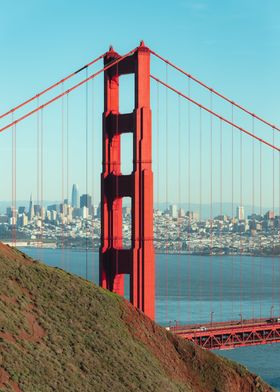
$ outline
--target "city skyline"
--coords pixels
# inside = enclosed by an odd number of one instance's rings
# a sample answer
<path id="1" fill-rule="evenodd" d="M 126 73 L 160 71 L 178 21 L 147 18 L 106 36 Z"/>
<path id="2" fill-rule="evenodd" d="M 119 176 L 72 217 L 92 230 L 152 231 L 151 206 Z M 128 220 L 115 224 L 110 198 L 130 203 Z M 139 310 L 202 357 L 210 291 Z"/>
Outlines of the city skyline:
<path id="1" fill-rule="evenodd" d="M 154 212 L 158 211 L 167 212 L 174 218 L 182 217 L 191 213 L 196 215 L 195 220 L 202 220 L 217 219 L 219 216 L 231 219 L 235 218 L 239 221 L 249 220 L 252 215 L 263 217 L 267 215 L 272 219 L 280 215 L 280 207 L 272 209 L 261 206 L 244 206 L 234 202 L 230 203 L 213 203 L 207 205 L 181 202 L 181 204 L 169 202 L 154 204 Z M 79 188 L 77 184 L 73 184 L 72 187 L 71 199 L 67 199 L 51 201 L 34 200 L 31 192 L 29 201 L 17 201 L 15 208 L 17 214 L 24 214 L 28 217 L 29 221 L 33 220 L 34 216 L 41 216 L 41 209 L 44 209 L 44 216 L 47 210 L 63 210 L 63 206 L 71 207 L 73 211 L 77 210 L 88 209 L 81 215 L 96 215 L 96 211 L 100 208 L 100 201 L 94 203 L 91 194 L 82 194 L 79 197 Z M 0 215 L 9 215 L 13 216 L 13 210 L 14 206 L 8 202 L 0 202 Z M 123 208 L 127 208 L 131 209 L 131 199 L 126 196 L 123 200 Z M 208 214 L 205 214 L 205 207 L 209 210 Z"/>

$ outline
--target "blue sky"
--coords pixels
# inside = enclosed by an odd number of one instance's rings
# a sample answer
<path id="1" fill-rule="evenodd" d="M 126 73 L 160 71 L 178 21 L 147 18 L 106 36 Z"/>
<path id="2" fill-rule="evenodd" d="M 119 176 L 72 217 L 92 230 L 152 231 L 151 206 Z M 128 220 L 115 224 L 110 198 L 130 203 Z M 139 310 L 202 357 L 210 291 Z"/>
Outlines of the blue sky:
<path id="1" fill-rule="evenodd" d="M 0 0 L 1 9 L 0 26 L 1 61 L 0 68 L 0 113 L 4 111 L 81 66 L 107 49 L 111 43 L 121 54 L 136 46 L 141 38 L 149 46 L 217 89 L 248 107 L 253 111 L 276 123 L 280 122 L 279 106 L 280 88 L 279 78 L 280 52 L 280 25 L 279 21 L 280 3 L 276 0 L 263 1 L 257 0 L 199 1 L 187 0 L 159 1 L 110 1 L 36 0 L 15 0 L 11 2 Z M 25 187 L 19 183 L 19 198 L 25 199 L 29 189 L 29 185 Z M 11 191 L 3 190 L 1 184 L 2 199 L 8 199 Z M 47 179 L 46 188 L 52 189 L 51 179 Z M 55 191 L 49 191 L 48 198 L 55 198 Z M 80 180 L 73 176 L 73 183 Z M 22 145 L 31 141 L 26 138 Z"/>
<path id="2" fill-rule="evenodd" d="M 279 40 L 280 28 L 279 21 L 280 3 L 276 0 L 270 0 L 266 2 L 249 0 L 209 1 L 178 0 L 170 1 L 106 1 L 38 0 L 15 1 L 9 2 L 1 0 L 0 32 L 1 52 L 1 108 L 33 93 L 38 87 L 43 86 L 80 66 L 100 52 L 104 52 L 111 42 L 121 52 L 134 48 L 140 39 L 144 39 L 147 44 L 185 67 L 192 73 L 248 104 L 254 109 L 259 109 L 263 102 L 262 97 L 272 96 L 276 98 L 278 93 L 277 72 L 279 68 Z M 262 108 L 263 112 L 278 117 L 269 109 Z"/>

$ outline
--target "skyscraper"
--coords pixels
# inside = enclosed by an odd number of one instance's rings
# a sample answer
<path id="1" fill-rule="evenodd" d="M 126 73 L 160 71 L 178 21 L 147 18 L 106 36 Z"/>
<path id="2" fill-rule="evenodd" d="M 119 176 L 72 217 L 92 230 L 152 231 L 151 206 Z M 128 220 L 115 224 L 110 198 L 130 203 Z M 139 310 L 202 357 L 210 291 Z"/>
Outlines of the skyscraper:
<path id="1" fill-rule="evenodd" d="M 80 208 L 87 207 L 90 211 L 92 207 L 92 199 L 90 195 L 88 194 L 83 194 L 80 198 Z"/>
<path id="2" fill-rule="evenodd" d="M 72 191 L 72 197 L 71 204 L 73 208 L 78 208 L 79 206 L 79 197 L 78 186 L 75 184 L 73 184 Z"/>
<path id="3" fill-rule="evenodd" d="M 30 223 L 33 220 L 34 216 L 34 208 L 32 198 L 32 193 L 30 197 L 29 210 L 28 216 Z"/>
<path id="4" fill-rule="evenodd" d="M 245 217 L 244 212 L 244 207 L 242 206 L 238 206 L 236 209 L 236 218 L 239 220 L 244 220 Z"/>
<path id="5" fill-rule="evenodd" d="M 175 204 L 171 204 L 173 205 L 170 205 L 169 210 L 169 215 L 173 218 L 177 218 L 178 216 L 178 210 L 176 205 Z"/>

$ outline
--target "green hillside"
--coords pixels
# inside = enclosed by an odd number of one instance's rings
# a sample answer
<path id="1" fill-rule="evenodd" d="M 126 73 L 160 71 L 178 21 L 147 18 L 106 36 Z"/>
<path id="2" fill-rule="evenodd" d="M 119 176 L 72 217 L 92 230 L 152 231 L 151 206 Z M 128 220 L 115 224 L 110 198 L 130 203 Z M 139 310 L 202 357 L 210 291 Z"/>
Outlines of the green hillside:
<path id="1" fill-rule="evenodd" d="M 0 244 L 0 391 L 33 392 L 65 391 L 88 392 L 157 391 L 161 392 L 194 391 L 232 392 L 273 391 L 260 378 L 251 374 L 242 366 L 216 356 L 174 336 L 144 316 L 123 299 L 84 280 L 58 269 L 51 268 L 32 260 L 18 251 Z"/>

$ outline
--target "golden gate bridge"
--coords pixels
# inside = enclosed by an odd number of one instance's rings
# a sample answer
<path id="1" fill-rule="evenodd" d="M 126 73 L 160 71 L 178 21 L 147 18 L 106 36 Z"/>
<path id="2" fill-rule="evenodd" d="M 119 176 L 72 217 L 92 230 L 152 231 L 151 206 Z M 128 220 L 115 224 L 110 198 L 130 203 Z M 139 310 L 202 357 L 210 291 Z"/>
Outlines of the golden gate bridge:
<path id="1" fill-rule="evenodd" d="M 85 89 L 85 170 L 87 194 L 89 171 L 94 176 L 93 166 L 89 170 L 89 85 L 92 83 L 92 103 L 101 96 L 104 101 L 102 121 L 102 168 L 100 189 L 101 193 L 101 240 L 99 256 L 99 282 L 101 286 L 120 295 L 124 295 L 124 276 L 129 276 L 129 301 L 151 318 L 155 319 L 155 283 L 154 216 L 154 206 L 162 201 L 167 205 L 170 198 L 175 194 L 180 207 L 185 193 L 190 211 L 192 197 L 198 202 L 200 217 L 202 216 L 202 204 L 208 201 L 210 206 L 210 216 L 208 220 L 210 283 L 213 278 L 212 260 L 215 237 L 219 239 L 221 245 L 224 236 L 222 221 L 224 200 L 231 200 L 232 216 L 236 197 L 241 207 L 245 200 L 250 199 L 254 225 L 258 225 L 256 213 L 262 214 L 264 194 L 269 194 L 273 212 L 280 207 L 280 193 L 276 191 L 275 178 L 279 178 L 280 163 L 277 136 L 280 128 L 209 86 L 148 47 L 142 41 L 139 46 L 124 55 L 119 55 L 113 48 L 44 90 L 0 115 L 0 133 L 5 134 L 11 131 L 11 176 L 12 210 L 16 214 L 19 160 L 18 155 L 18 137 L 23 123 L 35 117 L 34 123 L 29 123 L 29 127 L 35 126 L 37 141 L 36 149 L 37 195 L 43 201 L 44 181 L 48 164 L 45 163 L 45 139 L 48 132 L 48 110 L 55 105 L 61 103 L 56 114 L 61 132 L 61 176 L 60 183 L 62 201 L 65 194 L 65 181 L 68 187 L 69 169 L 68 133 L 69 123 L 69 98 L 78 90 Z M 168 327 L 171 331 L 208 349 L 221 349 L 252 345 L 280 342 L 280 318 L 271 314 L 265 317 L 261 302 L 258 316 L 254 299 L 250 318 L 235 320 L 183 325 L 179 321 L 176 326 Z M 120 112 L 120 80 L 125 75 L 132 75 L 134 80 L 134 92 L 130 97 L 133 102 L 133 111 L 126 113 Z M 132 149 L 133 167 L 131 173 L 122 174 L 122 137 L 125 133 L 132 135 Z M 131 198 L 131 244 L 129 248 L 123 246 L 123 221 L 122 210 L 124 198 Z M 179 298 L 181 291 L 182 220 L 179 216 L 171 223 L 177 227 L 177 289 Z M 271 301 L 273 309 L 279 303 L 280 293 L 278 299 L 279 284 L 276 280 L 276 269 L 279 264 L 278 256 L 273 256 L 272 266 Z M 239 287 L 240 307 L 242 311 L 242 254 L 245 240 L 240 235 L 239 240 L 240 268 Z M 256 273 L 255 257 L 251 257 L 252 293 L 257 297 L 262 295 L 262 285 L 255 287 L 254 277 Z M 219 199 L 221 221 L 218 227 L 214 226 L 213 199 Z M 169 256 L 169 222 L 161 239 L 164 245 L 166 261 Z M 189 218 L 186 243 L 189 255 L 191 244 L 191 223 Z M 101 94 L 93 83 L 102 74 L 104 80 Z M 279 234 L 279 218 L 273 217 L 273 229 Z M 13 242 L 16 247 L 16 220 L 14 215 L 13 226 Z M 220 273 L 220 301 L 223 297 L 223 279 Z M 168 269 L 166 266 L 166 298 L 169 294 L 168 279 Z M 265 273 L 266 265 L 260 262 L 260 277 Z M 210 311 L 213 292 L 213 287 L 211 282 L 209 295 Z M 154 197 L 154 168 L 156 168 L 156 197 Z M 190 287 L 190 271 L 184 281 Z M 222 270 L 224 253 L 221 246 L 220 251 Z M 42 215 L 41 236 L 43 237 L 44 228 Z M 273 238 L 272 249 L 275 253 L 276 246 Z M 151 61 L 156 62 L 154 74 Z M 155 122 L 152 117 L 152 106 L 155 113 Z M 74 143 L 79 144 L 79 132 Z M 104 64 L 93 70 L 102 60 Z M 72 84 L 81 74 L 82 79 Z M 152 143 L 152 127 L 155 131 Z M 198 234 L 198 242 L 203 239 Z"/>

